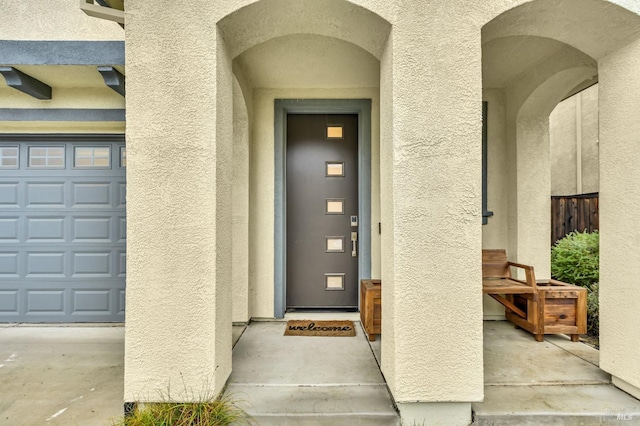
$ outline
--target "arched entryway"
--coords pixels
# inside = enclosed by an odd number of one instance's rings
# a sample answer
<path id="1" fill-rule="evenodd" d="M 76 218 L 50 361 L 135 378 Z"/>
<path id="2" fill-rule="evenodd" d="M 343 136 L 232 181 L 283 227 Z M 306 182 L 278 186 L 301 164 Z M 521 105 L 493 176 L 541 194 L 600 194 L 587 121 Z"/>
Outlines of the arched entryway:
<path id="1" fill-rule="evenodd" d="M 549 47 L 558 55 L 539 73 L 533 71 L 538 62 L 525 64 L 513 77 L 513 90 L 495 87 L 484 94 L 502 101 L 503 117 L 488 117 L 501 135 L 504 177 L 489 185 L 489 196 L 499 188 L 502 200 L 484 235 L 516 252 L 518 258 L 534 253 L 548 235 L 546 219 L 528 206 L 547 196 L 548 177 L 540 179 L 540 160 L 549 162 L 544 140 L 544 115 L 557 92 L 593 73 L 596 61 L 601 86 L 602 278 L 627 292 L 603 292 L 603 367 L 636 387 L 639 374 L 628 361 L 638 355 L 627 342 L 637 340 L 634 278 L 640 261 L 624 264 L 622 254 L 635 253 L 634 208 L 640 199 L 631 183 L 639 181 L 634 160 L 640 156 L 634 137 L 640 130 L 633 118 L 640 103 L 637 76 L 637 13 L 607 1 L 586 0 L 391 2 L 368 0 L 265 0 L 154 5 L 135 1 L 126 7 L 127 55 L 135 60 L 127 64 L 128 220 L 128 274 L 125 400 L 152 400 L 170 382 L 218 393 L 231 372 L 232 277 L 233 261 L 234 76 L 243 93 L 247 110 L 249 141 L 248 248 L 248 289 L 235 300 L 247 305 L 247 317 L 274 317 L 275 231 L 274 100 L 283 98 L 372 99 L 372 116 L 372 158 L 378 154 L 379 167 L 372 167 L 372 188 L 379 170 L 379 191 L 371 190 L 372 205 L 379 204 L 379 221 L 372 208 L 372 272 L 376 263 L 383 282 L 382 370 L 405 421 L 469 423 L 472 403 L 483 399 L 481 260 L 481 148 L 482 48 L 519 36 L 536 43 L 540 53 Z M 356 87 L 357 83 L 378 78 L 378 86 Z M 521 166 L 535 157 L 536 165 L 528 174 Z M 310 73 L 288 72 L 302 64 Z M 335 61 L 346 68 L 336 75 Z M 547 265 L 546 254 L 535 261 Z"/>
<path id="2" fill-rule="evenodd" d="M 630 236 L 620 224 L 627 221 L 624 206 L 636 197 L 628 188 L 636 171 L 624 166 L 638 153 L 627 130 L 637 125 L 621 111 L 637 109 L 637 82 L 631 71 L 637 62 L 639 23 L 636 6 L 600 0 L 557 2 L 538 0 L 516 4 L 483 26 L 483 97 L 489 104 L 489 205 L 495 213 L 483 231 L 483 245 L 506 247 L 513 258 L 535 266 L 537 278 L 549 278 L 550 193 L 549 115 L 555 106 L 582 84 L 597 79 L 600 83 L 600 157 L 601 201 L 600 220 L 602 235 L 600 250 L 601 262 L 601 368 L 612 374 L 614 384 L 638 397 L 640 370 L 626 362 L 638 357 L 628 342 L 638 337 L 635 328 L 636 297 L 630 297 L 628 283 L 632 282 L 629 265 L 624 266 L 618 261 L 630 255 L 630 246 L 621 243 Z M 500 316 L 500 308 L 485 300 L 485 316 Z"/>

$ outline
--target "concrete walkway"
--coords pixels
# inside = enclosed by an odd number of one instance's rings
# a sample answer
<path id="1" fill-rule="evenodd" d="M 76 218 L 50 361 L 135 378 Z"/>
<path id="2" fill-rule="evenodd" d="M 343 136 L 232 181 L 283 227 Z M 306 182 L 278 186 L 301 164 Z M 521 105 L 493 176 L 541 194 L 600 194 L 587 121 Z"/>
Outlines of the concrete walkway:
<path id="1" fill-rule="evenodd" d="M 248 327 L 233 350 L 233 371 L 229 381 L 228 390 L 236 399 L 244 400 L 243 407 L 261 426 L 282 425 L 372 425 L 398 425 L 399 420 L 384 380 L 359 322 L 356 322 L 357 337 L 322 337 L 284 336 L 286 322 L 253 322 Z"/>

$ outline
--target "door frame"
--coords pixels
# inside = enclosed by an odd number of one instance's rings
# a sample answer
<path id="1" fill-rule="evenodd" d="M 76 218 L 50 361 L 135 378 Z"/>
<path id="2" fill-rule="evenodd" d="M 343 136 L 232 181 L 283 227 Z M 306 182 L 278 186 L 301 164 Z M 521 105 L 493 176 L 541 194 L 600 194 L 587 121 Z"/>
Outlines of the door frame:
<path id="1" fill-rule="evenodd" d="M 371 99 L 275 99 L 275 126 L 274 130 L 275 140 L 275 157 L 274 234 L 274 318 L 283 318 L 286 310 L 286 171 L 286 131 L 288 114 L 354 114 L 358 116 L 358 184 L 359 238 L 358 281 L 370 278 L 371 272 Z"/>

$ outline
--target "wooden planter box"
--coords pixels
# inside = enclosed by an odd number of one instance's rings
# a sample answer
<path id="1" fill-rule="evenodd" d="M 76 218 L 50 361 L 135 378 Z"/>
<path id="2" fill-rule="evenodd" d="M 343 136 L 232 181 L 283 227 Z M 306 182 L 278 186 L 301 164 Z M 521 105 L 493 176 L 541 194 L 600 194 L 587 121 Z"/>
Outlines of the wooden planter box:
<path id="1" fill-rule="evenodd" d="M 376 338 L 375 335 L 381 333 L 381 280 L 361 280 L 360 289 L 360 315 L 362 323 L 369 340 L 374 342 Z"/>
<path id="2" fill-rule="evenodd" d="M 516 306 L 527 313 L 527 318 L 534 327 L 522 327 L 533 333 L 538 341 L 542 341 L 545 334 L 569 334 L 572 341 L 578 341 L 579 335 L 587 333 L 587 292 L 585 288 L 554 280 L 537 281 L 537 296 L 532 294 L 513 295 L 509 297 Z M 521 325 L 522 319 L 507 309 L 506 314 L 507 319 L 517 325 Z"/>

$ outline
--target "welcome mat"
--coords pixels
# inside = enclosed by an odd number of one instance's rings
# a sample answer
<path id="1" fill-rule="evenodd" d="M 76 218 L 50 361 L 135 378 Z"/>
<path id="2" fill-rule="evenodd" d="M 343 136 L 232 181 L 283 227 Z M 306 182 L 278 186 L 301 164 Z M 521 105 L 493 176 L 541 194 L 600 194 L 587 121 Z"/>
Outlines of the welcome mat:
<path id="1" fill-rule="evenodd" d="M 291 320 L 287 322 L 287 326 L 284 335 L 287 336 L 321 336 L 344 337 L 352 337 L 356 335 L 355 327 L 352 321 L 345 320 L 337 321 L 325 321 L 303 320 Z"/>

